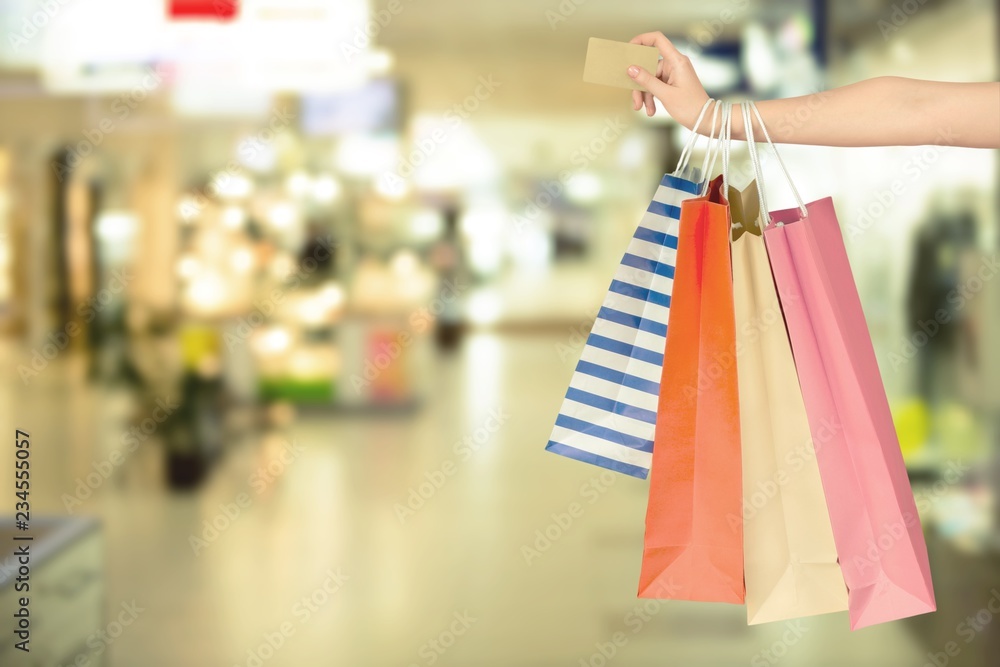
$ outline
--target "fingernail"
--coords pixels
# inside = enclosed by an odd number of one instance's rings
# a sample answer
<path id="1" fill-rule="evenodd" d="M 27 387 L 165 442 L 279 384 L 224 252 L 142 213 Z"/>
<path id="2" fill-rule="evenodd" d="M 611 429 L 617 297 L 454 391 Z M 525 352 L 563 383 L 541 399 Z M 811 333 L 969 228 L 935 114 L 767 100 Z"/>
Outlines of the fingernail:
<path id="1" fill-rule="evenodd" d="M 629 75 L 630 76 L 634 78 L 635 77 L 639 74 L 639 68 L 635 66 L 630 66 L 627 71 Z"/>

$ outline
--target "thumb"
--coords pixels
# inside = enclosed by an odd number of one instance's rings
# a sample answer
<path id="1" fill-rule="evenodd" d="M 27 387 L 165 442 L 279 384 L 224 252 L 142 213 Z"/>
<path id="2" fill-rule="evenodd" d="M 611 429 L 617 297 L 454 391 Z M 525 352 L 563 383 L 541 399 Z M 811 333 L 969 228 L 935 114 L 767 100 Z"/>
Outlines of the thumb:
<path id="1" fill-rule="evenodd" d="M 627 70 L 628 76 L 654 96 L 659 97 L 667 92 L 667 84 L 643 68 L 636 65 L 630 65 Z"/>

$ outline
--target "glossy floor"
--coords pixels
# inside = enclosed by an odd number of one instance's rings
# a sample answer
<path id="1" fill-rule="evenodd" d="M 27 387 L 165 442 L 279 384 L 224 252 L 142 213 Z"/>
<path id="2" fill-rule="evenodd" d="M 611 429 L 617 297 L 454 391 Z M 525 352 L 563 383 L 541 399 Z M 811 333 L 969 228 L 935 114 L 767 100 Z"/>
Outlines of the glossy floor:
<path id="1" fill-rule="evenodd" d="M 646 482 L 610 474 L 542 451 L 576 358 L 563 349 L 570 331 L 548 335 L 471 337 L 456 356 L 435 360 L 426 405 L 413 415 L 389 418 L 298 415 L 278 432 L 235 439 L 206 485 L 194 494 L 176 495 L 163 489 L 159 447 L 151 440 L 129 456 L 77 511 L 100 515 L 107 535 L 108 611 L 134 601 L 144 611 L 110 647 L 111 664 L 119 667 L 375 665 L 569 666 L 582 665 L 766 665 L 911 667 L 923 657 L 903 622 L 850 633 L 846 613 L 747 628 L 743 607 L 676 602 L 640 602 L 635 598 L 644 516 Z M 15 378 L 5 390 L 10 422 L 31 427 L 36 444 L 36 508 L 65 514 L 65 496 L 121 443 L 134 402 L 127 391 L 87 384 L 78 362 L 67 354 L 26 387 Z M 567 522 L 567 507 L 576 501 L 583 511 Z"/>

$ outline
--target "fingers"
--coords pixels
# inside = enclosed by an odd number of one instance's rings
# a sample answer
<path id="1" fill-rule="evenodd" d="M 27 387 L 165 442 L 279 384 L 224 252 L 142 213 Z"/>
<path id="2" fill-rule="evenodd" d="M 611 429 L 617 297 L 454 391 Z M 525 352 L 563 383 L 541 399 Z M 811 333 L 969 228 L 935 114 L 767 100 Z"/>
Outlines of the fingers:
<path id="1" fill-rule="evenodd" d="M 653 46 L 657 48 L 664 59 L 672 62 L 678 60 L 683 56 L 672 43 L 669 39 L 664 36 L 662 32 L 651 32 L 641 34 L 631 39 L 629 43 L 640 44 L 646 46 Z"/>
<path id="2" fill-rule="evenodd" d="M 632 90 L 633 110 L 639 110 L 643 105 L 643 95 L 642 91 Z"/>
<path id="3" fill-rule="evenodd" d="M 644 88 L 647 93 L 658 97 L 663 95 L 668 92 L 668 85 L 643 68 L 636 65 L 631 65 L 627 70 L 628 75 L 638 84 Z M 647 105 L 647 110 L 650 108 L 651 100 Z"/>
<path id="4" fill-rule="evenodd" d="M 685 56 L 660 32 L 642 33 L 629 41 L 634 44 L 656 47 L 661 56 L 654 73 L 650 73 L 638 66 L 633 65 L 628 68 L 628 75 L 642 87 L 641 95 L 633 95 L 633 108 L 637 110 L 644 106 L 648 117 L 655 114 L 655 101 L 659 100 L 668 113 L 685 127 L 691 127 L 700 107 L 708 97 L 698 77 L 690 60 Z"/>
<path id="5" fill-rule="evenodd" d="M 655 113 L 656 110 L 655 105 L 655 99 L 653 95 L 649 93 L 643 93 L 647 116 L 652 117 Z M 662 58 L 658 61 L 655 76 L 657 79 L 664 80 L 662 76 L 664 65 L 664 61 Z"/>
<path id="6" fill-rule="evenodd" d="M 642 95 L 642 101 L 648 116 L 653 116 L 655 112 L 655 97 L 661 97 L 668 89 L 666 81 L 685 64 L 686 59 L 666 37 L 660 31 L 641 34 L 633 38 L 630 43 L 656 47 L 662 56 L 658 63 L 655 74 L 651 78 L 647 78 L 641 72 L 637 75 L 629 74 L 648 91 Z M 634 109 L 641 108 L 635 104 L 636 97 L 633 95 Z"/>

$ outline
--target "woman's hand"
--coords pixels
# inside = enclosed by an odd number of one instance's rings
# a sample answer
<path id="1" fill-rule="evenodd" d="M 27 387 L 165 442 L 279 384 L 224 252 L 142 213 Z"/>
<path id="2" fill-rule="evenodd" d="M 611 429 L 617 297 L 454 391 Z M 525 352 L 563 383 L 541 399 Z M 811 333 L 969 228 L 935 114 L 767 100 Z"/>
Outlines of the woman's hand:
<path id="1" fill-rule="evenodd" d="M 645 104 L 647 116 L 653 116 L 655 112 L 654 98 L 659 99 L 671 117 L 687 128 L 691 129 L 701 109 L 709 98 L 698 78 L 689 59 L 678 51 L 674 45 L 660 32 L 652 32 L 639 35 L 633 38 L 630 43 L 657 47 L 661 56 L 655 75 L 634 64 L 628 68 L 628 75 L 647 92 L 633 91 L 633 109 L 638 110 Z"/>
<path id="2" fill-rule="evenodd" d="M 856 83 L 804 96 L 758 102 L 758 108 L 774 142 L 783 143 L 840 146 L 937 145 L 1000 149 L 1000 82 L 957 83 L 925 81 L 895 77 L 879 77 Z M 656 47 L 662 56 L 654 74 L 632 64 L 627 73 L 645 91 L 633 91 L 633 108 L 638 111 L 644 104 L 648 116 L 655 115 L 654 98 L 660 101 L 670 116 L 686 128 L 691 129 L 708 97 L 689 60 L 660 32 L 642 34 L 632 39 L 631 43 Z M 744 140 L 745 135 L 741 114 L 733 114 L 731 127 L 733 139 Z M 698 133 L 709 135 L 711 122 L 703 123 Z M 757 122 L 753 120 L 757 137 L 764 136 Z"/>

